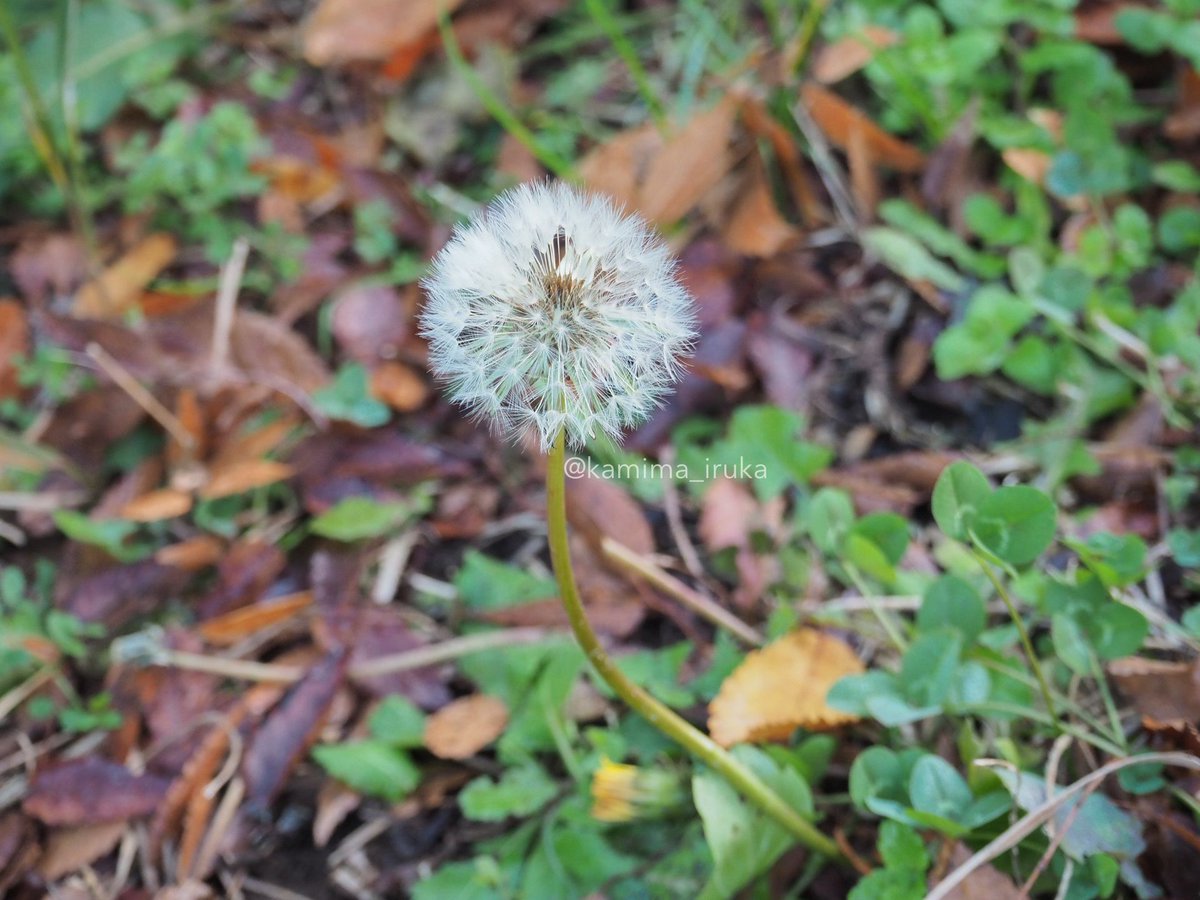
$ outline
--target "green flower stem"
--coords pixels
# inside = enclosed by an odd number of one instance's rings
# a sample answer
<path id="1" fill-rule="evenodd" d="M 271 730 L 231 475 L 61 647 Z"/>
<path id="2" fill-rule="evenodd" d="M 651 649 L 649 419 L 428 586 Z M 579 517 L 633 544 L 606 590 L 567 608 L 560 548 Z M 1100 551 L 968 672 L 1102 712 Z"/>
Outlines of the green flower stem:
<path id="1" fill-rule="evenodd" d="M 1007 608 L 1011 619 L 1016 627 L 1026 655 L 1038 683 L 1052 723 L 1061 731 L 1061 725 L 1049 685 L 1033 647 L 1027 630 L 1011 597 L 993 569 L 991 564 L 978 553 L 974 553 L 976 559 Z"/>
<path id="2" fill-rule="evenodd" d="M 605 650 L 587 618 L 576 584 L 570 559 L 565 504 L 565 438 L 561 431 L 548 455 L 546 476 L 548 515 L 548 533 L 552 563 L 564 608 L 574 635 L 592 665 L 617 696 L 655 728 L 675 741 L 720 774 L 746 797 L 810 849 L 830 858 L 841 859 L 842 855 L 836 844 L 787 804 L 761 779 L 712 740 L 628 678 L 616 665 Z"/>

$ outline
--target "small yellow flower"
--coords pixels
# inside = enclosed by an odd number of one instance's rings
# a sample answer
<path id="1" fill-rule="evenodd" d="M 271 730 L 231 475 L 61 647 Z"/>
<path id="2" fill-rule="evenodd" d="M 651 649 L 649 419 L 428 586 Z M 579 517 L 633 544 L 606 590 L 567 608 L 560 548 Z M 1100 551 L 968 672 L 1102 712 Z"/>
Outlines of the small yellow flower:
<path id="1" fill-rule="evenodd" d="M 593 804 L 591 814 L 596 820 L 606 822 L 626 822 L 638 818 L 648 818 L 660 815 L 678 804 L 682 797 L 678 778 L 674 773 L 660 769 L 646 768 L 614 762 L 605 758 L 593 777 L 591 789 Z"/>

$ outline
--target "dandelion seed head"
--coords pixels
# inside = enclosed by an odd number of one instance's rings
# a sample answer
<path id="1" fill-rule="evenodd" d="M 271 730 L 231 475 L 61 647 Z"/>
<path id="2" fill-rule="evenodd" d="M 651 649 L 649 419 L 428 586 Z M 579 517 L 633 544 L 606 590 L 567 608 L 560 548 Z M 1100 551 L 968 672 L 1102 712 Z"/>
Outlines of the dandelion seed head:
<path id="1" fill-rule="evenodd" d="M 421 319 L 421 334 L 429 340 L 431 369 L 446 383 L 449 398 L 510 434 L 535 433 L 545 451 L 564 429 L 568 446 L 577 447 L 602 433 L 616 439 L 624 429 L 640 424 L 659 404 L 682 372 L 681 360 L 690 352 L 696 335 L 692 300 L 676 278 L 675 264 L 665 244 L 641 218 L 624 214 L 605 198 L 586 194 L 560 182 L 523 185 L 502 194 L 478 218 L 456 230 L 422 283 L 428 297 Z"/>

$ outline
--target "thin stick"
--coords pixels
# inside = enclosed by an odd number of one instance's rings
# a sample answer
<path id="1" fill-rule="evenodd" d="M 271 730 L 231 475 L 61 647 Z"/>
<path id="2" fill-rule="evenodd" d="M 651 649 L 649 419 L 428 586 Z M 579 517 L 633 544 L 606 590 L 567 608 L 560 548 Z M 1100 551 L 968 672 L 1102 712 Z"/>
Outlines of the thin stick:
<path id="1" fill-rule="evenodd" d="M 456 638 L 398 653 L 375 658 L 351 667 L 348 674 L 352 679 L 361 680 L 447 662 L 478 652 L 512 646 L 529 644 L 562 636 L 566 633 L 536 628 L 512 628 Z M 202 672 L 249 681 L 288 684 L 297 681 L 306 673 L 303 667 L 228 658 L 155 646 L 142 652 L 141 665 L 153 665 Z M 127 661 L 136 664 L 139 658 L 129 657 Z"/>
<path id="2" fill-rule="evenodd" d="M 751 646 L 762 646 L 765 642 L 763 635 L 709 598 L 692 589 L 647 559 L 609 537 L 604 537 L 601 543 L 601 548 L 606 557 L 630 572 L 636 574 L 714 624 L 725 629 Z"/>
<path id="3" fill-rule="evenodd" d="M 229 258 L 221 268 L 219 286 L 215 309 L 213 335 L 210 362 L 210 368 L 213 373 L 218 373 L 226 366 L 229 355 L 230 340 L 236 303 L 249 251 L 249 242 L 244 238 L 239 238 L 234 242 Z"/>
<path id="4" fill-rule="evenodd" d="M 565 437 L 561 430 L 548 455 L 546 480 L 547 494 L 548 534 L 551 558 L 563 605 L 577 641 L 593 667 L 618 696 L 653 727 L 683 747 L 717 772 L 748 799 L 806 846 L 814 851 L 844 863 L 845 859 L 836 843 L 784 801 L 752 771 L 717 744 L 626 676 L 606 652 L 588 619 L 578 591 L 570 558 L 565 503 Z"/>
<path id="5" fill-rule="evenodd" d="M 705 573 L 697 553 L 684 527 L 678 489 L 673 479 L 665 475 L 661 479 L 663 491 L 663 505 L 669 527 L 684 564 L 690 573 L 698 579 L 703 578 Z M 660 459 L 664 466 L 664 471 L 673 470 L 676 455 L 672 445 L 666 443 L 660 453 Z"/>
<path id="6" fill-rule="evenodd" d="M 86 352 L 106 374 L 175 439 L 188 456 L 193 456 L 195 447 L 194 437 L 173 413 L 154 397 L 127 369 L 102 347 L 94 341 L 86 346 Z"/>

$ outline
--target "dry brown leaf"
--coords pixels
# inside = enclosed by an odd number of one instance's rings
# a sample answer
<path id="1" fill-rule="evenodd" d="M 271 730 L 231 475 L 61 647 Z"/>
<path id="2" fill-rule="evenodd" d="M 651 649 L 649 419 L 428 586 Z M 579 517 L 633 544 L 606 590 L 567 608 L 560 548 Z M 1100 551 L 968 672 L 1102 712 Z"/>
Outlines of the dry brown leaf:
<path id="1" fill-rule="evenodd" d="M 658 224 L 673 224 L 696 206 L 730 169 L 733 160 L 729 148 L 739 102 L 733 95 L 727 95 L 713 107 L 698 114 L 665 137 L 652 125 L 642 126 L 619 135 L 590 152 L 579 168 L 586 184 L 593 189 L 610 195 L 624 205 Z"/>
<path id="2" fill-rule="evenodd" d="M 361 795 L 334 780 L 328 780 L 320 788 L 317 795 L 312 830 L 313 842 L 316 847 L 325 847 L 332 838 L 334 833 L 350 813 L 354 812 L 364 801 Z"/>
<path id="3" fill-rule="evenodd" d="M 146 286 L 173 261 L 178 251 L 177 241 L 169 234 L 155 233 L 143 239 L 94 280 L 82 286 L 76 295 L 74 309 L 76 315 L 86 317 L 115 317 L 135 308 Z"/>
<path id="4" fill-rule="evenodd" d="M 1026 896 L 1012 880 L 992 865 L 983 865 L 974 871 L 957 887 L 947 895 L 947 900 L 1019 900 Z M 950 858 L 950 872 L 963 865 L 972 856 L 972 851 L 962 843 L 955 842 Z"/>
<path id="5" fill-rule="evenodd" d="M 251 170 L 266 177 L 271 183 L 271 189 L 277 195 L 299 204 L 312 203 L 328 196 L 338 189 L 341 181 L 338 171 L 321 163 L 314 163 L 292 156 L 276 156 L 269 158 L 257 160 L 251 165 Z"/>
<path id="6" fill-rule="evenodd" d="M 605 537 L 613 538 L 638 554 L 652 554 L 656 548 L 653 533 L 640 505 L 621 485 L 602 477 L 589 475 L 584 477 L 568 479 L 566 491 L 566 509 L 568 521 L 578 534 L 587 540 L 590 546 L 598 551 Z"/>
<path id="7" fill-rule="evenodd" d="M 228 496 L 267 486 L 292 477 L 294 470 L 290 465 L 278 461 L 266 459 L 247 459 L 228 463 L 215 468 L 211 471 L 209 480 L 199 492 L 202 499 L 210 500 Z"/>
<path id="8" fill-rule="evenodd" d="M 22 355 L 28 350 L 28 328 L 23 308 L 14 301 L 7 299 L 0 299 L 0 400 L 16 396 L 20 389 L 15 363 L 15 358 Z"/>
<path id="9" fill-rule="evenodd" d="M 496 697 L 482 694 L 476 694 L 455 701 L 439 710 L 427 719 L 424 737 L 427 748 L 435 755 L 444 759 L 465 759 L 475 754 L 498 738 L 503 732 L 508 723 L 508 710 L 503 701 Z"/>
<path id="10" fill-rule="evenodd" d="M 1131 700 L 1138 713 L 1159 721 L 1184 720 L 1188 722 L 1200 722 L 1200 661 L 1175 662 L 1129 657 L 1108 663 L 1107 670 L 1119 690 Z"/>
<path id="11" fill-rule="evenodd" d="M 231 611 L 202 623 L 197 628 L 200 636 L 210 643 L 222 646 L 232 645 L 253 633 L 291 618 L 312 604 L 312 591 L 302 591 L 296 593 L 263 601 Z"/>
<path id="12" fill-rule="evenodd" d="M 208 535 L 198 535 L 198 536 L 164 547 L 157 551 L 154 558 L 159 565 L 189 571 L 196 571 L 215 564 L 220 558 L 224 550 L 224 543 L 214 536 Z"/>
<path id="13" fill-rule="evenodd" d="M 821 84 L 830 84 L 841 80 L 864 68 L 874 57 L 878 50 L 895 44 L 899 39 L 899 35 L 889 29 L 873 25 L 866 25 L 857 33 L 849 35 L 821 48 L 814 58 L 811 69 L 812 77 Z"/>
<path id="14" fill-rule="evenodd" d="M 898 171 L 913 173 L 921 171 L 926 164 L 926 156 L 921 150 L 883 130 L 865 114 L 833 93 L 816 84 L 810 83 L 801 88 L 802 99 L 813 119 L 830 141 L 843 150 L 848 150 L 858 131 L 873 161 Z"/>
<path id="15" fill-rule="evenodd" d="M 773 256 L 796 236 L 796 229 L 778 211 L 766 175 L 760 162 L 756 161 L 751 167 L 725 226 L 726 243 L 735 251 L 749 256 L 764 257 Z"/>
<path id="16" fill-rule="evenodd" d="M 428 32 L 436 27 L 439 10 L 444 10 L 448 16 L 462 0 L 323 0 L 305 23 L 303 38 L 303 54 L 309 63 L 319 66 L 344 64 L 351 62 L 381 62 L 387 60 L 400 49 L 423 40 Z"/>
<path id="17" fill-rule="evenodd" d="M 839 639 L 818 630 L 806 628 L 792 632 L 761 650 L 751 652 L 741 664 L 726 680 L 710 705 L 709 731 L 715 742 L 726 747 L 743 742 L 760 742 L 786 739 L 799 727 L 815 730 L 829 729 L 858 720 L 856 716 L 832 709 L 825 704 L 825 697 L 830 687 L 841 677 L 862 673 L 865 667 L 849 646 Z"/>
<path id="18" fill-rule="evenodd" d="M 389 362 L 381 365 L 372 372 L 370 382 L 370 390 L 373 396 L 400 412 L 411 412 L 423 406 L 430 396 L 429 386 L 421 376 L 412 368 L 401 363 Z"/>
<path id="19" fill-rule="evenodd" d="M 125 821 L 112 821 L 59 829 L 51 832 L 37 866 L 38 873 L 48 882 L 53 882 L 90 864 L 109 854 L 119 843 L 127 826 Z"/>
<path id="20" fill-rule="evenodd" d="M 1001 152 L 1005 163 L 1015 172 L 1023 178 L 1037 185 L 1043 184 L 1052 162 L 1050 155 L 1042 150 L 1023 148 L 1009 148 Z"/>
<path id="21" fill-rule="evenodd" d="M 120 512 L 119 518 L 140 522 L 152 522 L 179 517 L 186 514 L 192 507 L 192 498 L 189 493 L 171 488 L 164 488 L 143 494 L 123 506 Z"/>

